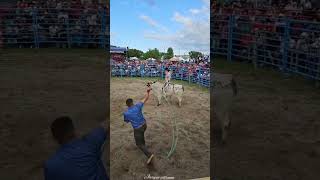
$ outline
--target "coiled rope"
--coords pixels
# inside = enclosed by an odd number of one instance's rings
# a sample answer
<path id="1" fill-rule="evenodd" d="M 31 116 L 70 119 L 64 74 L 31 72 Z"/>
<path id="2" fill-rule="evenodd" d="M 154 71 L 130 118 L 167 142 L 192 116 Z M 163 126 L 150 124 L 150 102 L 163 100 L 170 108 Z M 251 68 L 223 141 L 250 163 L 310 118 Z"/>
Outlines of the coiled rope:
<path id="1" fill-rule="evenodd" d="M 167 156 L 168 160 L 175 151 L 177 145 L 178 137 L 178 130 L 176 120 L 176 119 L 172 114 L 174 113 L 170 113 L 171 120 L 172 124 L 172 142 L 170 151 L 168 152 Z M 171 106 L 171 104 L 172 103 L 168 102 L 169 106 Z"/>
<path id="2" fill-rule="evenodd" d="M 177 145 L 178 137 L 178 130 L 175 116 L 173 119 L 172 112 L 170 118 L 171 116 L 172 128 L 172 142 L 170 150 L 167 154 L 167 156 L 168 160 L 175 151 Z M 160 114 L 160 122 L 162 122 L 162 111 L 160 110 L 161 111 Z M 171 106 L 170 102 L 168 101 L 167 101 L 169 106 Z M 163 87 L 162 90 L 162 91 L 164 91 Z M 147 87 L 149 85 L 148 83 Z M 163 93 L 165 92 L 163 92 L 161 92 Z"/>
<path id="3" fill-rule="evenodd" d="M 171 115 L 171 123 L 172 121 L 172 120 L 173 119 L 172 127 L 172 143 L 170 151 L 168 153 L 167 158 L 171 158 L 170 157 L 175 151 L 178 139 L 178 131 L 176 122 L 176 118 L 174 118 L 172 118 L 172 114 Z"/>

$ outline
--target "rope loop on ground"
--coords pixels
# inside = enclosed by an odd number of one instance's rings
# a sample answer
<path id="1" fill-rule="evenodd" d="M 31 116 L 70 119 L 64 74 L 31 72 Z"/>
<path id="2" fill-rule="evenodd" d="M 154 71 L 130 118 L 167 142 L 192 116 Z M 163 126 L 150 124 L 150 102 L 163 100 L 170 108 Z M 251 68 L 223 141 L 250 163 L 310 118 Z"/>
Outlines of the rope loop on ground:
<path id="1" fill-rule="evenodd" d="M 175 151 L 178 139 L 178 131 L 176 122 L 176 118 L 174 116 L 174 119 L 172 113 L 169 114 L 171 114 L 170 118 L 171 116 L 172 128 L 172 141 L 171 148 L 167 155 L 168 160 Z"/>

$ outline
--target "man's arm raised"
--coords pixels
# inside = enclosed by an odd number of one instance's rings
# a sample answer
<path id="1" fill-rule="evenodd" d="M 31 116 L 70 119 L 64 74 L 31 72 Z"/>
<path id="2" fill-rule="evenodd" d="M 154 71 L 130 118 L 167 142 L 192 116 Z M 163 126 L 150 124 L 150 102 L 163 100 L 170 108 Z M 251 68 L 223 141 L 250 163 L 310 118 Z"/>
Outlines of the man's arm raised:
<path id="1" fill-rule="evenodd" d="M 150 96 L 150 91 L 152 90 L 149 86 L 147 89 L 147 92 L 145 96 L 141 101 L 141 103 L 142 101 L 144 105 L 148 100 Z"/>

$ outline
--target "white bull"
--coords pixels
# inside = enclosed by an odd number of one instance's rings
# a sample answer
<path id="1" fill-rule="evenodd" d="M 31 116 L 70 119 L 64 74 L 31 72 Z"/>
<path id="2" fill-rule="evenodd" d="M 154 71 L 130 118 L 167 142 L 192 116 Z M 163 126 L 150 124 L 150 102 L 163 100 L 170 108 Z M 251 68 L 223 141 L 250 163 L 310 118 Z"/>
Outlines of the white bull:
<path id="1" fill-rule="evenodd" d="M 165 87 L 164 88 L 164 84 L 159 82 L 155 82 L 151 83 L 147 83 L 151 86 L 153 93 L 153 95 L 157 98 L 158 102 L 157 106 L 161 105 L 161 100 L 163 96 L 168 104 L 168 97 L 171 102 L 172 96 L 174 96 L 178 99 L 179 105 L 179 107 L 181 107 L 184 88 L 182 85 L 176 84 L 170 84 Z"/>
<path id="2" fill-rule="evenodd" d="M 214 125 L 214 131 L 221 132 L 221 135 L 222 143 L 225 143 L 228 133 L 228 131 L 231 125 L 231 121 L 229 115 L 233 101 L 235 95 L 236 97 L 238 91 L 236 82 L 231 74 L 213 74 L 214 83 L 214 87 L 212 92 L 213 94 L 213 102 L 214 106 L 213 108 L 215 116 L 213 123 Z"/>

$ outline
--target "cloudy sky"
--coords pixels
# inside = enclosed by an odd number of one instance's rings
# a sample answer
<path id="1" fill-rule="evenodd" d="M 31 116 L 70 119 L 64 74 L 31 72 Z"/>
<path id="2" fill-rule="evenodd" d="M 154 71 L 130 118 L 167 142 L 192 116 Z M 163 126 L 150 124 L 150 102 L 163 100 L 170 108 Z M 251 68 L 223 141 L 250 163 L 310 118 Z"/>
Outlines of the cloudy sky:
<path id="1" fill-rule="evenodd" d="M 145 51 L 151 48 L 157 48 L 161 51 L 166 51 L 168 47 L 173 47 L 175 54 L 183 54 L 193 50 L 205 53 L 209 53 L 210 45 L 210 0 L 110 0 L 110 19 L 111 45 L 133 48 L 139 49 Z"/>

